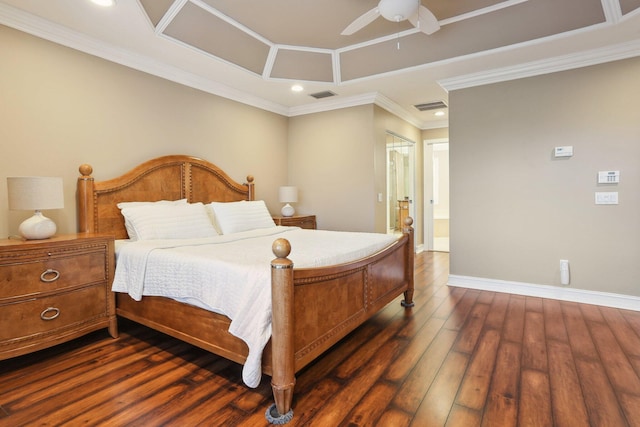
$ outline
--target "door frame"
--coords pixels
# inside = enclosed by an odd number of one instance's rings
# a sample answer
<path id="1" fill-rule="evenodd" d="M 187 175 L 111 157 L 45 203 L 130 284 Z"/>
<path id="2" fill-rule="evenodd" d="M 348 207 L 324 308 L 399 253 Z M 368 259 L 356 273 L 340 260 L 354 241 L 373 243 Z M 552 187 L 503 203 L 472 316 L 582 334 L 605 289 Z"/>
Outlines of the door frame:
<path id="1" fill-rule="evenodd" d="M 401 146 L 405 146 L 409 147 L 408 154 L 408 169 L 409 177 L 408 181 L 409 205 L 409 216 L 415 219 L 416 183 L 416 142 L 406 137 L 391 131 L 387 130 L 386 134 L 392 137 L 402 140 Z M 389 157 L 390 147 L 393 148 L 393 146 L 385 142 L 385 163 L 386 185 L 386 215 L 385 225 L 388 234 L 390 227 L 390 209 L 397 204 L 397 200 L 391 200 L 391 195 L 389 191 Z"/>
<path id="2" fill-rule="evenodd" d="M 423 185 L 424 197 L 423 201 L 424 223 L 424 241 L 425 249 L 429 251 L 434 251 L 434 216 L 433 201 L 434 197 L 433 168 L 433 144 L 449 143 L 449 138 L 438 138 L 436 139 L 427 139 L 423 140 L 424 166 L 424 180 Z"/>

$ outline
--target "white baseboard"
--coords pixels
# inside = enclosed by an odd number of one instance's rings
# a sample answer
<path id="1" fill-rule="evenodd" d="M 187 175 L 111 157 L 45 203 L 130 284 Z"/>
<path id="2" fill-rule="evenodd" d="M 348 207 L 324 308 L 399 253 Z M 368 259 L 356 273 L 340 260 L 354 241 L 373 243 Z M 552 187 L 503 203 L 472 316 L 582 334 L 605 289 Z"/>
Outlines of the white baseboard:
<path id="1" fill-rule="evenodd" d="M 640 297 L 565 287 L 533 284 L 520 282 L 516 282 L 456 275 L 449 275 L 448 285 L 456 287 L 461 287 L 473 289 L 507 293 L 545 298 L 604 306 L 636 311 L 640 311 Z"/>

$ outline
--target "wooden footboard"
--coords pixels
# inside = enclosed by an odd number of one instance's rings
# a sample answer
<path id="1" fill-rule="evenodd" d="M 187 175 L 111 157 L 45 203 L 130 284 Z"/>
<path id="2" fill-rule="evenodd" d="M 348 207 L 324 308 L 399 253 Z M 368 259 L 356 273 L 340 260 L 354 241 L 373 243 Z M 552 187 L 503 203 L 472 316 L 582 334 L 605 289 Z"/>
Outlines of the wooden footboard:
<path id="1" fill-rule="evenodd" d="M 267 418 L 283 417 L 290 413 L 295 383 L 295 373 L 308 364 L 371 317 L 400 294 L 404 293 L 403 307 L 413 306 L 413 238 L 412 219 L 408 218 L 404 228 L 404 236 L 391 246 L 376 254 L 356 262 L 329 267 L 310 269 L 296 269 L 288 258 L 291 248 L 287 239 L 279 239 L 274 242 L 273 251 L 277 258 L 272 263 L 272 383 L 275 407 L 267 411 Z"/>

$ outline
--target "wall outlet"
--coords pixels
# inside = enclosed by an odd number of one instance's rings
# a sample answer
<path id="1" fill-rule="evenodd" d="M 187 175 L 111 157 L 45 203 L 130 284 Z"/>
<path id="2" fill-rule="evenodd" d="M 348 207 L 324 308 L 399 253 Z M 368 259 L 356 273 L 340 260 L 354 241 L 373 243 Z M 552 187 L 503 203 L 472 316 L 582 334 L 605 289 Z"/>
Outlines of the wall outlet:
<path id="1" fill-rule="evenodd" d="M 569 261 L 567 260 L 560 260 L 560 281 L 562 285 L 569 285 L 570 281 Z"/>

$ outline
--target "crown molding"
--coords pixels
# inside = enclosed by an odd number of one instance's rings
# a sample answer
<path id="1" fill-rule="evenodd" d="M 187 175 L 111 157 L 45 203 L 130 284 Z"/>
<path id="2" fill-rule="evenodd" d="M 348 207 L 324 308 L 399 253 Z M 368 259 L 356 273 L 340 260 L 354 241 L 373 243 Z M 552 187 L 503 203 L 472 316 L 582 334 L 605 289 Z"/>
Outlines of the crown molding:
<path id="1" fill-rule="evenodd" d="M 535 76 L 584 67 L 633 57 L 640 56 L 640 39 L 607 47 L 590 50 L 539 61 L 525 63 L 510 67 L 506 67 L 439 80 L 438 82 L 445 90 L 450 91 Z"/>
<path id="2" fill-rule="evenodd" d="M 281 115 L 288 115 L 289 108 L 232 88 L 223 84 L 196 75 L 136 53 L 110 45 L 33 15 L 24 12 L 8 5 L 0 3 L 0 23 L 9 27 L 64 46 L 140 71 L 209 93 Z"/>
<path id="3" fill-rule="evenodd" d="M 393 114 L 409 123 L 417 128 L 422 129 L 423 124 L 422 121 L 419 121 L 405 109 L 390 99 L 385 96 L 381 94 L 377 94 L 374 103 L 378 106 Z"/>
<path id="4" fill-rule="evenodd" d="M 293 107 L 289 108 L 288 115 L 290 117 L 316 113 L 357 106 L 375 103 L 378 93 L 368 93 L 349 97 L 339 97 L 326 99 L 316 102 Z"/>
<path id="5" fill-rule="evenodd" d="M 289 116 L 292 117 L 309 114 L 316 113 L 357 106 L 372 104 L 376 105 L 404 120 L 414 126 L 420 129 L 425 129 L 425 123 L 418 120 L 405 109 L 390 99 L 379 93 L 375 92 L 349 97 L 343 97 L 323 100 L 316 103 L 303 105 L 295 107 L 289 108 Z M 443 126 L 434 126 L 437 127 L 446 127 L 447 123 Z"/>

